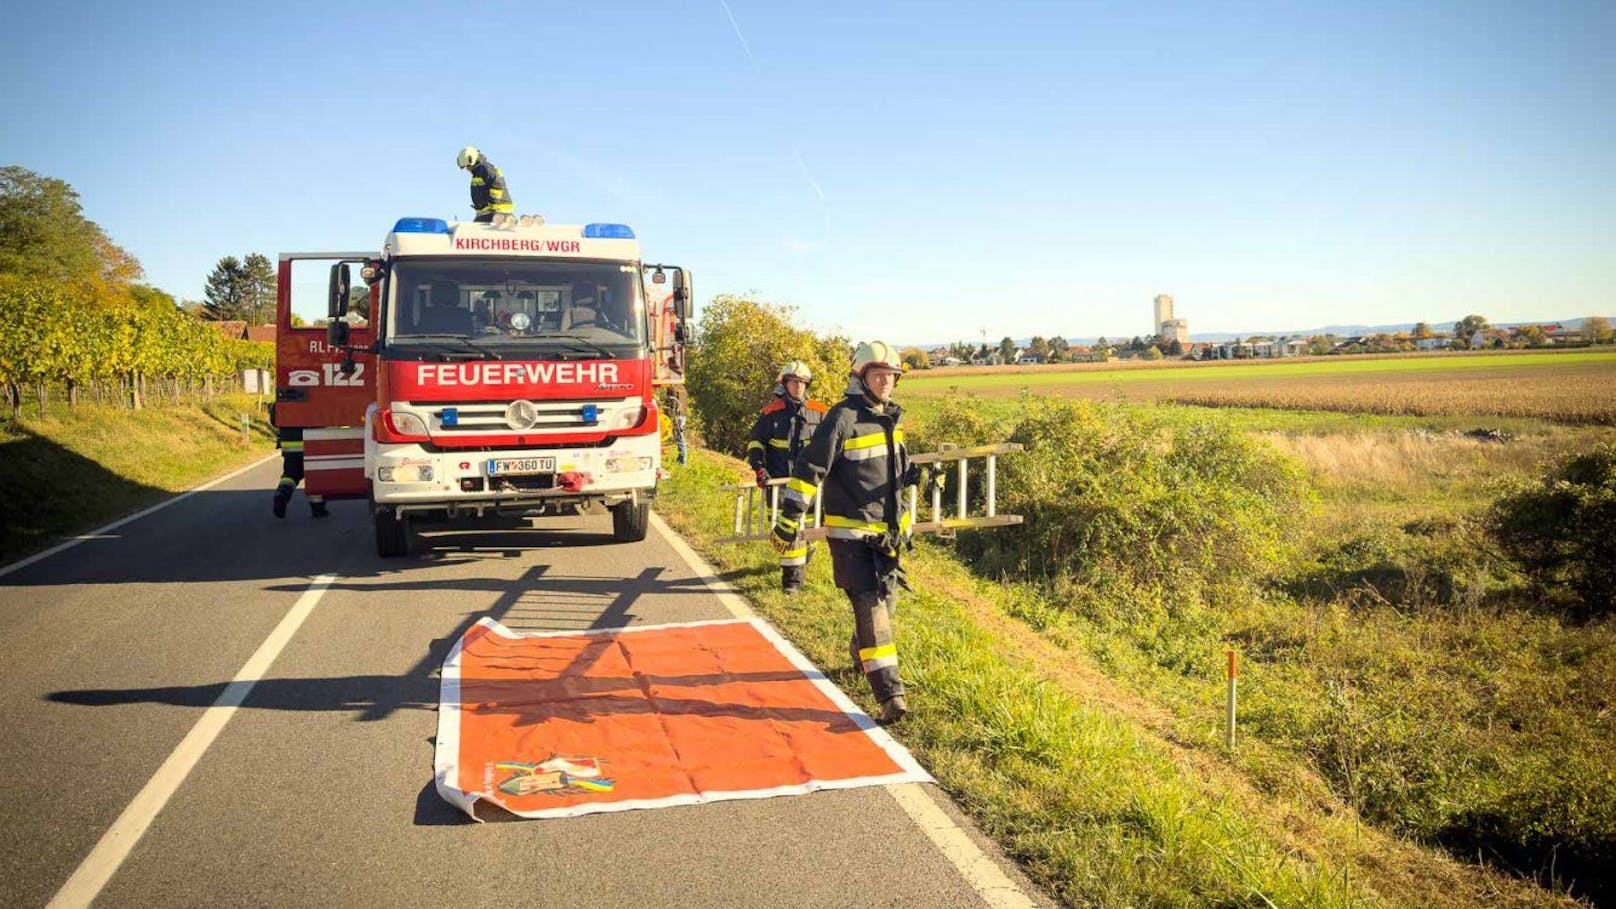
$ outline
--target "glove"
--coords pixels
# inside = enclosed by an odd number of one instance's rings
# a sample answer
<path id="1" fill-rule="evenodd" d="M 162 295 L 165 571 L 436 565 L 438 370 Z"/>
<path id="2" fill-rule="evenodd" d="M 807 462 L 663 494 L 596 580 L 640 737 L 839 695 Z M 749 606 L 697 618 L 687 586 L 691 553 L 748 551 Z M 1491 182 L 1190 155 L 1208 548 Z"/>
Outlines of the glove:
<path id="1" fill-rule="evenodd" d="M 770 539 L 770 543 L 776 551 L 782 554 L 797 547 L 798 532 L 796 522 L 782 515 L 774 526 Z"/>
<path id="2" fill-rule="evenodd" d="M 940 492 L 944 489 L 947 477 L 946 473 L 940 469 L 933 468 L 930 473 L 926 483 L 931 487 Z"/>
<path id="3" fill-rule="evenodd" d="M 762 468 L 758 468 L 755 472 L 756 485 L 760 488 L 765 488 L 771 478 L 766 470 Z"/>
<path id="4" fill-rule="evenodd" d="M 796 535 L 785 530 L 777 525 L 770 537 L 771 546 L 779 553 L 783 554 L 796 547 Z"/>

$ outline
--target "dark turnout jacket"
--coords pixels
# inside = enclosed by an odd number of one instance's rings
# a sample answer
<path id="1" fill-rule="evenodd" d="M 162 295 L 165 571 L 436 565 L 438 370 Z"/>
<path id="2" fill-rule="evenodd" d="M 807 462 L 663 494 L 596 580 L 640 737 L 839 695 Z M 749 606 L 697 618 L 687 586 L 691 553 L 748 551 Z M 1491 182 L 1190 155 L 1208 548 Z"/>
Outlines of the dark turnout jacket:
<path id="1" fill-rule="evenodd" d="M 469 168 L 471 204 L 478 214 L 514 211 L 514 206 L 501 171 L 485 155 Z"/>
<path id="2" fill-rule="evenodd" d="M 913 518 L 903 510 L 902 487 L 915 483 L 917 472 L 910 463 L 902 430 L 898 426 L 903 411 L 895 404 L 887 404 L 884 413 L 877 413 L 862 394 L 851 394 L 829 410 L 806 446 L 795 460 L 781 508 L 780 523 L 794 534 L 816 495 L 822 496 L 823 523 L 830 539 L 866 539 L 880 537 L 895 542 L 907 537 Z"/>
<path id="3" fill-rule="evenodd" d="M 788 477 L 796 457 L 807 444 L 827 411 L 827 406 L 818 400 L 808 399 L 799 404 L 786 395 L 782 395 L 762 408 L 751 432 L 747 452 L 747 461 L 753 470 L 764 469 L 771 478 Z"/>

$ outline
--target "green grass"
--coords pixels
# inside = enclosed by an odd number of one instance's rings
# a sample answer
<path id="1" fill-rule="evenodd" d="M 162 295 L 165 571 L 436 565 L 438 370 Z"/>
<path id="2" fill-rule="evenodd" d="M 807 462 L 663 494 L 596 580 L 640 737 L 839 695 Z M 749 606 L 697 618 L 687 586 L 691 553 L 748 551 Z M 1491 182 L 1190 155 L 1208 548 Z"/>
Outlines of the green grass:
<path id="1" fill-rule="evenodd" d="M 1290 751 L 1254 742 L 1232 761 L 1217 740 L 1217 693 L 1204 678 L 1169 686 L 1166 707 L 1136 694 L 1155 690 L 1152 684 L 1116 685 L 1095 670 L 1091 650 L 1114 670 L 1139 669 L 1144 680 L 1159 676 L 1124 639 L 1105 640 L 1027 586 L 975 579 L 941 547 L 924 543 L 908 561 L 915 594 L 906 596 L 897 616 L 898 642 L 915 712 L 896 732 L 940 782 L 1034 879 L 1068 906 L 1375 906 L 1564 905 L 1550 893 L 1457 863 L 1359 824 L 1351 810 Z M 744 473 L 736 462 L 700 450 L 666 485 L 657 506 L 763 613 L 868 709 L 873 708 L 863 677 L 845 666 L 851 620 L 845 599 L 832 585 L 824 552 L 811 564 L 805 593 L 787 601 L 781 596 L 772 552 L 761 544 L 717 547 L 709 541 L 728 533 L 732 502 L 712 490 Z M 1124 659 L 1105 659 L 1108 644 Z"/>
<path id="2" fill-rule="evenodd" d="M 1168 380 L 1217 382 L 1243 378 L 1279 379 L 1308 376 L 1355 376 L 1432 374 L 1525 367 L 1549 370 L 1568 367 L 1616 363 L 1616 355 L 1611 351 L 1578 350 L 1534 353 L 1449 353 L 1386 358 L 1363 358 L 1343 357 L 1301 360 L 1184 362 L 1180 361 L 1159 361 L 1155 364 L 1122 363 L 1042 367 L 1017 371 L 989 367 L 970 371 L 954 371 L 933 375 L 921 370 L 904 376 L 903 390 L 915 394 L 938 394 L 953 386 L 964 391 L 1025 388 L 1036 390 L 1055 385 L 1122 384 Z"/>
<path id="3" fill-rule="evenodd" d="M 88 529 L 273 451 L 274 436 L 256 399 L 243 395 L 224 395 L 205 403 L 145 408 L 138 412 L 86 404 L 74 409 L 55 403 L 45 417 L 29 416 L 35 409 L 25 408 L 23 421 L 0 420 L 0 561 L 8 561 L 47 546 L 59 538 Z M 240 415 L 247 414 L 251 421 L 247 439 L 242 438 Z"/>

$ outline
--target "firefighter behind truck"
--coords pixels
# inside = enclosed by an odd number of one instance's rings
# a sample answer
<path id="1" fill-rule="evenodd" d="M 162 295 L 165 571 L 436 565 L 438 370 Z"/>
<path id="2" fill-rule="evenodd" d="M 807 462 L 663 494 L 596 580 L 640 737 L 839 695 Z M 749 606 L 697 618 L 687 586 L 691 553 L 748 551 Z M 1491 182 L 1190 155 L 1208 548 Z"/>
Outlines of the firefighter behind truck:
<path id="1" fill-rule="evenodd" d="M 307 489 L 311 494 L 367 496 L 380 556 L 406 554 L 415 522 L 506 515 L 573 514 L 605 508 L 611 512 L 615 540 L 643 540 L 662 464 L 655 387 L 673 380 L 667 364 L 684 364 L 679 345 L 692 294 L 688 274 L 677 266 L 644 266 L 633 230 L 621 224 L 553 225 L 526 217 L 516 224 L 449 223 L 431 218 L 403 218 L 388 235 L 382 255 L 283 254 L 282 295 L 293 259 L 341 258 L 330 270 L 327 324 L 319 369 L 305 369 L 302 387 L 280 390 L 305 407 L 345 400 L 306 424 Z M 361 332 L 348 319 L 352 265 L 369 287 L 370 319 Z M 675 320 L 647 310 L 646 271 L 658 285 L 671 273 Z"/>

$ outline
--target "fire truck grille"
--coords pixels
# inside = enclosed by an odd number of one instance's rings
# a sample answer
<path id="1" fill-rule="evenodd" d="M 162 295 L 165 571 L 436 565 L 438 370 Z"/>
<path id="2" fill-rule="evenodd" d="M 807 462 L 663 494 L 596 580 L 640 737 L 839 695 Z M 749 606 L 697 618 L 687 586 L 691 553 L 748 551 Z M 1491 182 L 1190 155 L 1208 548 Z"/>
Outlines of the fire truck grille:
<path id="1" fill-rule="evenodd" d="M 638 398 L 566 400 L 542 400 L 511 402 L 422 403 L 411 406 L 431 411 L 431 433 L 436 436 L 503 434 L 517 432 L 541 436 L 547 433 L 575 433 L 581 429 L 610 427 L 623 428 L 620 419 L 625 413 L 637 413 L 642 405 Z"/>

